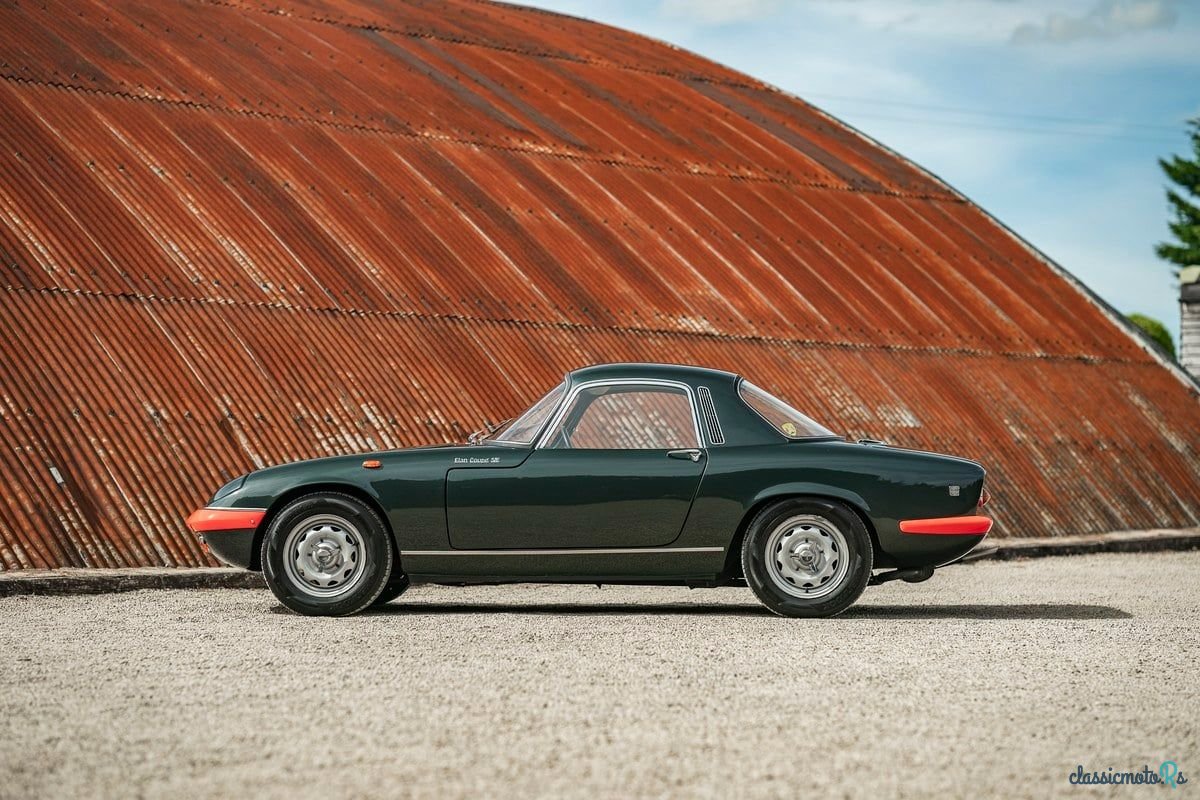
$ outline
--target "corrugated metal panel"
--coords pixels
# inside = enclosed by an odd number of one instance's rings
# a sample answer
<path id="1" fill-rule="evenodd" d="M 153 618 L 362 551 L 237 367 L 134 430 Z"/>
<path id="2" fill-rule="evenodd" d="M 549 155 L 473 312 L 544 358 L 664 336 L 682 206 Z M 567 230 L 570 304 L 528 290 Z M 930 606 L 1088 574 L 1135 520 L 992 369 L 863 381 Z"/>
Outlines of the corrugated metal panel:
<path id="1" fill-rule="evenodd" d="M 0 5 L 0 233 L 0 476 L 4 481 L 0 550 L 2 568 L 205 563 L 181 517 L 230 475 L 270 462 L 460 438 L 483 421 L 513 414 L 574 366 L 622 359 L 696 363 L 740 371 L 850 434 L 968 455 L 989 464 L 1002 534 L 1029 535 L 1197 524 L 1200 407 L 1194 387 L 1159 363 L 1100 307 L 1012 235 L 947 187 L 802 102 L 700 58 L 626 32 L 534 11 L 465 0 L 386 6 L 370 2 L 81 3 Z"/>

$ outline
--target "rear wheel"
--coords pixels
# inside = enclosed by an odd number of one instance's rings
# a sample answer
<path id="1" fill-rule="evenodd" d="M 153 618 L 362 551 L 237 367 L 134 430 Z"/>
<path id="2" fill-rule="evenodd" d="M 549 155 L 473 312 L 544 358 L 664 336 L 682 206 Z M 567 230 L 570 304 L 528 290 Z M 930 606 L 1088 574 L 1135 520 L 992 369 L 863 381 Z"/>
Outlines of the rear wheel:
<path id="1" fill-rule="evenodd" d="M 377 513 L 357 498 L 337 492 L 318 492 L 296 499 L 283 508 L 273 519 L 263 539 L 261 561 L 266 582 L 280 602 L 296 612 L 308 615 L 339 616 L 357 613 L 373 603 L 389 584 L 393 565 L 393 552 L 386 527 Z"/>
<path id="2" fill-rule="evenodd" d="M 777 614 L 793 617 L 830 617 L 842 612 L 858 599 L 870 579 L 873 552 L 870 537 L 862 521 L 852 510 L 839 502 L 815 498 L 801 498 L 781 501 L 768 506 L 758 513 L 750 523 L 743 542 L 742 557 L 743 573 L 748 584 L 763 603 Z"/>

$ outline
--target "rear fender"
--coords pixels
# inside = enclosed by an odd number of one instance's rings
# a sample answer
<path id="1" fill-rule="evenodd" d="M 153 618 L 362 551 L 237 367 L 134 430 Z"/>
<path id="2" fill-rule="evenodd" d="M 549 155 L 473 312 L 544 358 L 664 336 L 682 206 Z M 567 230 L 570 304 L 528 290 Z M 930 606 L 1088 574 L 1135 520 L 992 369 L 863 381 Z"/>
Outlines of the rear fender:
<path id="1" fill-rule="evenodd" d="M 797 496 L 820 496 L 840 500 L 856 508 L 865 515 L 870 516 L 870 507 L 866 500 L 859 494 L 847 489 L 826 484 L 810 482 L 789 482 L 770 486 L 755 495 L 751 504 L 755 508 L 767 501 Z"/>
<path id="2" fill-rule="evenodd" d="M 761 508 L 774 501 L 803 496 L 824 498 L 841 501 L 852 509 L 862 520 L 871 538 L 875 554 L 875 561 L 883 566 L 891 566 L 891 561 L 881 548 L 867 501 L 859 494 L 841 487 L 811 482 L 789 482 L 770 486 L 755 495 L 746 510 L 728 550 L 724 575 L 741 574 L 740 552 L 741 544 L 750 521 Z"/>

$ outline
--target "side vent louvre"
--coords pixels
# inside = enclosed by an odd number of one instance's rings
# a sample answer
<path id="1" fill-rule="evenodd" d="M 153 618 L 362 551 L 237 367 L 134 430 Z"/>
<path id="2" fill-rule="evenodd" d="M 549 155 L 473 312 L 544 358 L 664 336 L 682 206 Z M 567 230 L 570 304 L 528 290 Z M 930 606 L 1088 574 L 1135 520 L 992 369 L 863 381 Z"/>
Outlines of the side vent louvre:
<path id="1" fill-rule="evenodd" d="M 701 412 L 708 430 L 710 440 L 713 445 L 723 445 L 725 441 L 710 391 L 707 387 L 701 386 L 698 390 Z"/>

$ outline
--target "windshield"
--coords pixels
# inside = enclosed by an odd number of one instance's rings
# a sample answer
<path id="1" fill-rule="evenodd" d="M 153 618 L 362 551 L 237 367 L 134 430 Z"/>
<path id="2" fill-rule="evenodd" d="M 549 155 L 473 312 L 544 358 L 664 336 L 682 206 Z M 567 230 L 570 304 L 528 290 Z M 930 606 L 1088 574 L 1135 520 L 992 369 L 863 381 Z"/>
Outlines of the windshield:
<path id="1" fill-rule="evenodd" d="M 558 404 L 565 390 L 565 384 L 559 384 L 514 421 L 497 429 L 489 438 L 494 440 L 522 444 L 530 444 Z"/>
<path id="2" fill-rule="evenodd" d="M 743 380 L 739 385 L 738 391 L 744 402 L 782 434 L 791 439 L 822 437 L 837 437 L 834 433 L 781 400 L 747 381 Z"/>

